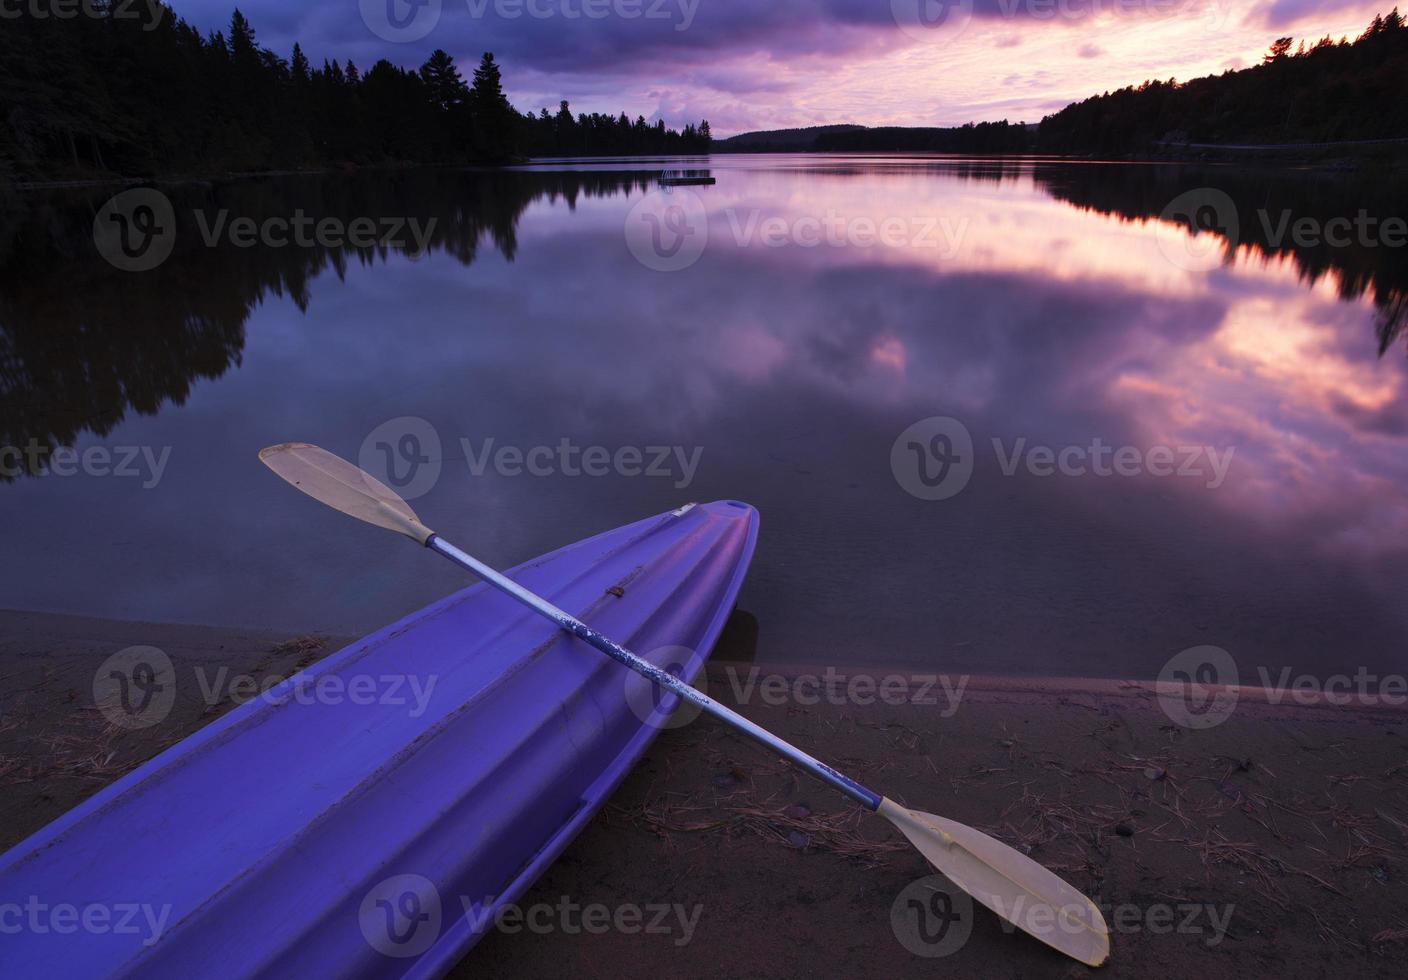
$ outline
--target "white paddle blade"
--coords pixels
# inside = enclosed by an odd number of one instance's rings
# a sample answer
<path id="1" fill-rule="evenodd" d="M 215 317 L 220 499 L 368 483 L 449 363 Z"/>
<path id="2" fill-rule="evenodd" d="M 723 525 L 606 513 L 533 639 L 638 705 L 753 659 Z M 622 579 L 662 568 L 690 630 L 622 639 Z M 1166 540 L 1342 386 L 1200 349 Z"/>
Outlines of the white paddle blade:
<path id="1" fill-rule="evenodd" d="M 314 445 L 303 443 L 286 443 L 263 449 L 259 454 L 262 462 L 282 478 L 306 494 L 343 513 L 368 523 L 400 533 L 424 544 L 433 533 L 421 523 L 409 506 L 392 490 L 356 466 Z"/>
<path id="2" fill-rule="evenodd" d="M 907 809 L 885 798 L 877 812 L 891 821 L 937 870 L 997 915 L 1068 956 L 1093 967 L 1102 965 L 1109 957 L 1108 928 L 1100 911 L 1087 897 L 1046 868 L 1012 848 L 972 828 L 935 815 Z"/>

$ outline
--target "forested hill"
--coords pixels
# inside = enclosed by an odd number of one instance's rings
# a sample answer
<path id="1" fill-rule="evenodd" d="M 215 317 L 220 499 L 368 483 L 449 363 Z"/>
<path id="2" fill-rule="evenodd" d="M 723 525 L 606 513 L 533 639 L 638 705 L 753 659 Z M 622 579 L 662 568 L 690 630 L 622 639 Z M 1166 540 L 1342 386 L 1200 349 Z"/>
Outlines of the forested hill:
<path id="1" fill-rule="evenodd" d="M 1408 139 L 1408 28 L 1396 9 L 1386 16 L 1378 16 L 1357 40 L 1323 38 L 1309 43 L 1286 37 L 1275 40 L 1261 65 L 1188 81 L 1150 81 L 1074 103 L 1031 127 L 1002 121 L 943 128 L 838 126 L 740 135 L 715 146 L 718 151 L 776 149 L 825 152 L 938 152 L 992 155 L 1039 153 L 1121 156 L 1177 155 L 1184 144 L 1271 145 Z"/>
<path id="2" fill-rule="evenodd" d="M 717 152 L 798 152 L 814 149 L 819 137 L 833 133 L 863 130 L 865 127 L 849 124 L 840 124 L 776 130 L 753 131 L 714 141 L 713 149 Z"/>
<path id="3" fill-rule="evenodd" d="M 256 171 L 355 164 L 504 162 L 521 156 L 706 152 L 710 142 L 708 122 L 675 131 L 638 117 L 572 113 L 567 103 L 526 116 L 509 105 L 493 55 L 485 55 L 469 84 L 446 52 L 438 50 L 416 71 L 382 60 L 365 69 L 335 60 L 315 66 L 296 43 L 287 58 L 259 45 L 253 25 L 236 9 L 227 30 L 205 36 L 164 7 L 160 17 L 119 16 L 132 5 L 94 3 L 106 16 L 38 17 L 24 6 L 0 25 L 0 176 L 61 177 L 111 173 L 136 176 Z"/>
<path id="4" fill-rule="evenodd" d="M 1086 99 L 1045 118 L 1040 125 L 1038 148 L 1047 152 L 1131 154 L 1179 143 L 1278 144 L 1408 138 L 1408 29 L 1396 8 L 1388 16 L 1379 16 L 1357 40 L 1299 42 L 1289 37 L 1277 39 L 1259 66 L 1183 82 L 1153 81 Z"/>

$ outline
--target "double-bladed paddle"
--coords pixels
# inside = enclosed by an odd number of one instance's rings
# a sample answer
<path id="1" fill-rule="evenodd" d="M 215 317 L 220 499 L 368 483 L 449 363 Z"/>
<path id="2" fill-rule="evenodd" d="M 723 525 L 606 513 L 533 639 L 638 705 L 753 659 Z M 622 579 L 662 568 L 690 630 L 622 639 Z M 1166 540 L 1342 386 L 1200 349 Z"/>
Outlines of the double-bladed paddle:
<path id="1" fill-rule="evenodd" d="M 904 807 L 864 787 L 630 651 L 446 541 L 424 526 L 408 505 L 395 492 L 351 463 L 310 444 L 291 443 L 265 448 L 259 456 L 270 469 L 304 493 L 354 518 L 403 534 L 446 557 L 620 663 L 759 742 L 891 822 L 945 876 L 994 913 L 1066 955 L 1093 967 L 1103 964 L 1109 956 L 1108 928 L 1099 909 L 1084 895 L 1038 863 L 977 830 L 945 818 Z"/>

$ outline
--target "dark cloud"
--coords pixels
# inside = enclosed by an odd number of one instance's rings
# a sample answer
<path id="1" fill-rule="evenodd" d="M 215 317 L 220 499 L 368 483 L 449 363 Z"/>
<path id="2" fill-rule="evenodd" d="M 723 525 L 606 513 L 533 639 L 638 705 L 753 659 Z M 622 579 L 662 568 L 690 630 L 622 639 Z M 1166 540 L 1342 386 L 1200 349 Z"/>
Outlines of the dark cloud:
<path id="1" fill-rule="evenodd" d="M 375 19 L 387 2 L 400 17 L 415 9 L 399 0 L 316 0 L 295 11 L 283 0 L 240 0 L 239 7 L 256 27 L 262 43 L 284 54 L 297 39 L 314 58 L 334 57 L 373 61 L 380 56 L 399 64 L 417 64 L 439 46 L 464 59 L 490 49 L 504 62 L 541 70 L 623 69 L 633 64 L 670 58 L 696 65 L 723 51 L 732 55 L 761 51 L 773 56 L 843 53 L 875 45 L 878 31 L 892 32 L 894 45 L 907 42 L 896 26 L 887 3 L 870 0 L 772 0 L 764 5 L 735 0 L 427 0 L 440 10 L 438 20 L 426 36 L 403 43 L 385 40 L 368 27 L 362 12 L 367 7 Z M 204 30 L 218 29 L 226 23 L 235 0 L 185 0 L 177 12 Z M 606 16 L 586 16 L 583 9 L 598 11 Z"/>
<path id="2" fill-rule="evenodd" d="M 266 46 L 284 54 L 297 39 L 315 61 L 335 57 L 368 64 L 382 57 L 402 65 L 419 64 L 438 47 L 465 61 L 491 49 L 505 65 L 546 72 L 603 71 L 621 73 L 709 65 L 721 58 L 759 54 L 780 62 L 797 57 L 869 53 L 925 43 L 926 29 L 900 30 L 907 2 L 917 9 L 922 0 L 901 0 L 897 9 L 885 0 L 592 0 L 313 0 L 296 8 L 283 0 L 238 0 Z M 1031 29 L 1066 27 L 1109 9 L 1128 17 L 1175 16 L 1212 0 L 1173 0 L 1172 8 L 1126 9 L 1108 0 L 1069 0 L 1059 8 L 1020 0 L 972 0 L 971 20 L 1002 20 Z M 401 43 L 387 40 L 368 26 L 368 19 L 386 24 L 386 12 L 405 19 L 416 12 L 418 3 L 434 26 L 423 36 Z M 181 0 L 177 12 L 201 28 L 212 31 L 226 24 L 235 0 Z M 949 16 L 932 36 L 936 43 L 952 43 L 970 20 L 952 3 Z M 997 42 L 999 47 L 1015 47 L 1022 39 L 1015 31 Z M 1312 0 L 1276 0 L 1279 5 L 1308 5 Z M 1327 6 L 1351 0 L 1321 0 Z"/>
<path id="3" fill-rule="evenodd" d="M 1087 42 L 1079 47 L 1077 51 L 1078 56 L 1085 59 L 1092 59 L 1098 57 L 1104 53 L 1102 49 L 1095 44 Z"/>

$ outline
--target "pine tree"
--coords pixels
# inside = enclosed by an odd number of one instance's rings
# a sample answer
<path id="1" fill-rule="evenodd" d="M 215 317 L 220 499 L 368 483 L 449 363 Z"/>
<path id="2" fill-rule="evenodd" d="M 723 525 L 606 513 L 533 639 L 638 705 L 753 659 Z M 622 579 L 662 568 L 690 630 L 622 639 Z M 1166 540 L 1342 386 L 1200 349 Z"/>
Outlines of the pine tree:
<path id="1" fill-rule="evenodd" d="M 501 72 L 494 60 L 492 52 L 486 52 L 482 57 L 479 67 L 475 70 L 472 91 L 480 107 L 502 104 L 506 106 L 507 102 L 502 89 Z"/>
<path id="2" fill-rule="evenodd" d="M 427 85 L 431 99 L 441 110 L 448 111 L 464 104 L 469 96 L 469 90 L 451 56 L 442 49 L 436 49 L 420 69 L 420 76 Z"/>
<path id="3" fill-rule="evenodd" d="M 250 58 L 257 55 L 257 44 L 255 31 L 240 10 L 236 8 L 232 14 L 229 39 L 230 48 L 235 58 Z"/>
<path id="4" fill-rule="evenodd" d="M 310 78 L 310 70 L 309 63 L 299 44 L 295 42 L 293 46 L 291 57 L 291 75 L 294 81 L 300 84 L 306 84 Z"/>

